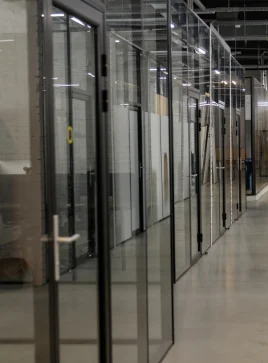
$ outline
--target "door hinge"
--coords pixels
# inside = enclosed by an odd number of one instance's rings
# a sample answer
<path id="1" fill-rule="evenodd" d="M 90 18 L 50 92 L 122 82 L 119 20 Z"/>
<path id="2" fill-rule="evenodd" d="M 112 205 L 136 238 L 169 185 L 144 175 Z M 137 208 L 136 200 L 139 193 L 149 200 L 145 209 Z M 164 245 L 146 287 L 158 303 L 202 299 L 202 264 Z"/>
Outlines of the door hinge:
<path id="1" fill-rule="evenodd" d="M 238 131 L 236 129 L 236 136 L 238 136 Z"/>
<path id="2" fill-rule="evenodd" d="M 201 123 L 199 123 L 199 132 L 201 132 Z"/>
<path id="3" fill-rule="evenodd" d="M 226 128 L 224 128 L 224 135 L 226 135 Z"/>
<path id="4" fill-rule="evenodd" d="M 108 92 L 107 90 L 103 90 L 102 93 L 102 111 L 106 113 L 108 112 Z"/>
<path id="5" fill-rule="evenodd" d="M 224 213 L 222 215 L 222 220 L 225 221 L 226 221 L 227 217 L 227 215 L 228 214 Z"/>
<path id="6" fill-rule="evenodd" d="M 226 123 L 226 118 L 224 118 L 224 126 Z"/>
<path id="7" fill-rule="evenodd" d="M 108 73 L 107 56 L 106 54 L 102 54 L 101 58 L 102 60 L 102 77 L 107 77 Z"/>
<path id="8" fill-rule="evenodd" d="M 197 239 L 198 243 L 202 243 L 203 241 L 203 235 L 204 234 L 200 233 L 197 235 Z"/>
<path id="9" fill-rule="evenodd" d="M 239 204 L 237 202 L 237 209 L 239 209 Z"/>
<path id="10" fill-rule="evenodd" d="M 200 120 L 201 118 L 201 109 L 198 110 L 198 116 Z"/>

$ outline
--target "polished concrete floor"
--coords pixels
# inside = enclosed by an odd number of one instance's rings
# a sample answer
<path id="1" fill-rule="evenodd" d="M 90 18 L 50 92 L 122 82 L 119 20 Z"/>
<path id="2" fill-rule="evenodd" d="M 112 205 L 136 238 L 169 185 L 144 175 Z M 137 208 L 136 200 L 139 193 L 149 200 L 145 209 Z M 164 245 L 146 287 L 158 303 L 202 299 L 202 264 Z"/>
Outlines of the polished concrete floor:
<path id="1" fill-rule="evenodd" d="M 248 211 L 220 239 L 204 257 L 176 284 L 174 293 L 175 311 L 175 338 L 176 342 L 166 357 L 163 363 L 193 363 L 197 362 L 202 363 L 252 363 L 256 362 L 261 363 L 267 362 L 268 346 L 268 211 L 268 193 L 258 202 L 252 202 L 248 204 Z"/>

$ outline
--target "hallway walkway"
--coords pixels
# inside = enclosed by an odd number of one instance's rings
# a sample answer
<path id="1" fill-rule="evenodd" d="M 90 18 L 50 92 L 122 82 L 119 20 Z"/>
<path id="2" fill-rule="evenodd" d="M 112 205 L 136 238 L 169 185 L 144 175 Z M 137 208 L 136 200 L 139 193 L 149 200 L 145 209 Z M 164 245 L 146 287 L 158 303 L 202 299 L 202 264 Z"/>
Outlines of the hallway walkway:
<path id="1" fill-rule="evenodd" d="M 268 193 L 258 202 L 248 203 L 248 210 L 222 238 L 213 246 L 208 255 L 202 258 L 175 286 L 174 296 L 175 332 L 175 344 L 163 362 L 170 363 L 267 363 L 268 359 Z"/>

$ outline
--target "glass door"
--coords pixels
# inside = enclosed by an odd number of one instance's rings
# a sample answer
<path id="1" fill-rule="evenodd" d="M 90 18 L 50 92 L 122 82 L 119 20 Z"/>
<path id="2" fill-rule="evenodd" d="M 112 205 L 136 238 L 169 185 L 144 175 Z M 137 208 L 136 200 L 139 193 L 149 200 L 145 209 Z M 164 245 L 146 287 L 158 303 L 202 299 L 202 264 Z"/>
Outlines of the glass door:
<path id="1" fill-rule="evenodd" d="M 238 181 L 237 179 L 238 186 L 237 184 L 238 192 L 238 202 L 237 200 L 238 207 L 237 212 L 238 210 L 238 218 L 241 216 L 242 212 L 242 176 L 243 170 L 242 172 L 241 144 L 241 119 L 240 114 L 237 114 L 237 135 L 238 155 L 238 159 L 237 163 L 238 173 Z"/>
<path id="2" fill-rule="evenodd" d="M 192 97 L 190 94 L 189 101 L 189 138 L 190 160 L 190 173 L 189 177 L 190 183 L 190 203 L 191 205 L 190 210 L 191 232 L 191 256 L 193 260 L 200 254 L 201 250 L 202 235 L 201 234 L 201 219 L 200 196 L 200 164 L 199 137 L 200 127 L 199 123 L 199 119 L 198 98 Z"/>
<path id="3" fill-rule="evenodd" d="M 53 316 L 50 321 L 53 346 L 52 356 L 53 362 L 64 363 L 74 361 L 96 363 L 100 361 L 106 361 L 105 352 L 110 340 L 110 322 L 109 315 L 110 303 L 109 268 L 108 189 L 108 181 L 106 135 L 103 119 L 104 103 L 101 102 L 101 77 L 106 75 L 101 64 L 103 60 L 103 14 L 85 3 L 72 0 L 59 0 L 44 16 L 51 16 L 52 44 L 52 76 L 53 98 L 47 100 L 51 110 L 51 121 L 46 113 L 46 126 L 52 129 L 44 131 L 52 136 L 52 141 L 48 140 L 46 144 L 47 162 L 47 231 L 53 242 L 53 248 L 48 247 L 52 264 L 48 266 L 49 280 L 51 287 L 50 305 Z M 98 339 L 102 331 L 107 331 L 107 336 Z M 101 350 L 102 342 L 105 347 Z"/>
<path id="4" fill-rule="evenodd" d="M 225 137 L 226 131 L 225 127 L 224 108 L 219 107 L 219 121 L 218 136 L 219 140 L 218 165 L 217 165 L 219 185 L 219 206 L 220 214 L 219 212 L 220 221 L 219 226 L 220 224 L 220 235 L 225 231 L 226 225 L 226 204 L 225 197 L 226 199 L 225 192 Z"/>

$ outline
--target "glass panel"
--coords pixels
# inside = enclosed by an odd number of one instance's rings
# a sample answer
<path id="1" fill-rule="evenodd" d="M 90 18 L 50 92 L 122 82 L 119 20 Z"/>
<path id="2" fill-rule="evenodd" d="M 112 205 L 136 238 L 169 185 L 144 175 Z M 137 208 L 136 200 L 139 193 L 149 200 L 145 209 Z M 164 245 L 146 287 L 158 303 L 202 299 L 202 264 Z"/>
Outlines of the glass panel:
<path id="1" fill-rule="evenodd" d="M 229 227 L 231 224 L 231 167 L 231 161 L 230 156 L 231 158 L 230 147 L 230 141 L 232 136 L 231 131 L 231 126 L 230 93 L 230 54 L 226 51 L 224 57 L 225 63 L 225 78 L 223 81 L 224 92 L 225 98 L 225 107 L 224 111 L 226 135 L 225 140 L 225 187 L 226 219 L 226 227 Z"/>
<path id="2" fill-rule="evenodd" d="M 173 133 L 174 155 L 174 190 L 175 204 L 174 208 L 175 212 L 175 251 L 176 279 L 189 268 L 191 259 L 190 246 L 190 206 L 189 183 L 189 135 L 188 120 L 187 95 L 188 91 L 186 86 L 187 82 L 185 75 L 187 69 L 184 65 L 187 47 L 184 43 L 184 39 L 186 26 L 186 6 L 178 1 L 172 1 L 172 23 L 174 26 L 172 29 L 172 46 L 173 96 Z"/>
<path id="3" fill-rule="evenodd" d="M 169 186 L 170 180 L 169 167 L 169 144 L 168 81 L 167 43 L 168 37 L 167 20 L 167 4 L 162 2 L 161 7 L 155 6 L 155 2 L 150 0 L 143 5 L 144 12 L 143 16 L 144 24 L 143 34 L 144 38 L 144 54 L 149 54 L 149 58 L 144 63 L 144 76 L 145 82 L 144 95 L 146 102 L 144 120 L 148 131 L 145 141 L 145 153 L 148 153 L 146 172 L 149 176 L 146 192 L 150 195 L 152 208 L 151 219 L 148 212 L 150 226 L 147 231 L 148 255 L 148 308 L 149 318 L 148 322 L 149 336 L 149 362 L 159 362 L 171 343 L 172 322 L 171 309 L 171 292 L 170 245 L 171 241 L 170 234 L 170 195 Z"/>
<path id="4" fill-rule="evenodd" d="M 94 28 L 79 19 L 67 14 L 59 9 L 54 8 L 52 13 L 57 14 L 52 17 L 53 25 L 53 42 L 54 50 L 53 59 L 55 110 L 55 122 L 57 126 L 56 139 L 56 157 L 59 166 L 63 165 L 61 176 L 57 175 L 58 190 L 64 198 L 57 198 L 61 228 L 60 232 L 63 237 L 76 233 L 80 233 L 80 239 L 70 246 L 62 246 L 60 252 L 61 264 L 65 257 L 64 253 L 66 249 L 68 263 L 72 270 L 62 269 L 62 273 L 59 288 L 60 335 L 61 345 L 61 362 L 69 362 L 78 357 L 80 362 L 87 362 L 90 355 L 90 362 L 98 362 L 97 319 L 98 315 L 97 304 L 96 272 L 97 266 L 97 245 L 95 229 L 95 211 L 96 207 L 95 188 L 95 131 L 96 114 L 95 107 L 96 99 L 95 32 Z"/>
<path id="5" fill-rule="evenodd" d="M 44 258 L 43 247 L 40 239 L 42 232 L 42 211 L 44 207 L 42 201 L 41 189 L 40 146 L 39 142 L 41 133 L 39 115 L 39 79 L 36 59 L 37 47 L 37 3 L 33 2 L 30 7 L 27 2 L 8 2 L 0 0 L 1 17 L 0 46 L 0 78 L 2 89 L 0 100 L 0 135 L 1 140 L 0 155 L 0 276 L 1 301 L 0 324 L 0 362 L 20 362 L 35 363 L 35 346 L 38 342 L 35 338 L 35 333 L 34 312 L 39 310 L 35 298 L 45 300 L 46 293 L 42 286 L 44 282 Z M 31 59 L 28 54 L 34 54 Z M 43 314 L 43 320 L 48 317 Z"/>
<path id="6" fill-rule="evenodd" d="M 212 205 L 212 241 L 214 242 L 225 230 L 226 220 L 225 222 L 226 208 L 225 192 L 226 170 L 225 156 L 226 130 L 225 112 L 226 104 L 226 94 L 228 91 L 228 84 L 226 72 L 226 55 L 228 56 L 225 49 L 221 44 L 219 40 L 213 32 L 211 33 L 212 39 L 211 69 L 212 81 L 211 119 L 212 148 L 212 190 L 213 194 Z"/>
<path id="7" fill-rule="evenodd" d="M 254 155 L 253 156 L 252 147 L 252 136 L 253 138 L 252 131 L 252 111 L 251 113 L 252 107 L 252 79 L 250 78 L 246 78 L 245 81 L 245 133 L 246 153 L 245 157 L 246 163 L 245 161 L 246 167 L 246 191 L 247 195 L 252 195 L 253 189 L 252 191 L 253 186 L 252 163 Z"/>
<path id="8" fill-rule="evenodd" d="M 71 228 L 70 218 L 71 214 L 72 194 L 69 185 L 71 184 L 70 175 L 70 150 L 66 139 L 67 129 L 69 125 L 69 99 L 68 101 L 69 90 L 67 86 L 68 81 L 67 42 L 67 18 L 65 15 L 61 17 L 53 17 L 53 34 L 52 32 L 54 61 L 53 67 L 54 79 L 54 114 L 55 132 L 56 184 L 57 206 L 59 217 L 59 233 L 64 236 L 71 234 Z M 67 245 L 60 245 L 60 257 L 61 271 L 67 271 L 72 265 L 71 248 Z M 53 13 L 57 13 L 58 9 L 53 9 Z"/>
<path id="9" fill-rule="evenodd" d="M 113 237 L 112 270 L 113 320 L 113 357 L 116 362 L 125 361 L 125 355 L 129 356 L 133 362 L 146 361 L 149 354 L 150 362 L 159 362 L 171 343 L 171 265 L 170 247 L 169 132 L 168 101 L 167 92 L 167 12 L 165 3 L 163 8 L 156 7 L 154 2 L 138 3 L 134 4 L 128 0 L 121 2 L 107 1 L 107 24 L 109 43 L 111 95 L 110 166 L 111 178 L 113 182 L 113 220 L 116 227 Z M 137 222 L 138 214 L 142 209 L 136 198 L 137 192 L 146 212 L 148 229 L 139 234 L 134 230 L 139 226 Z M 126 333 L 123 322 L 130 319 L 129 329 Z M 123 228 L 125 229 L 125 238 L 118 239 Z M 143 199 L 143 188 L 138 188 L 137 183 L 145 189 L 146 200 Z M 124 304 L 120 297 L 124 294 Z M 133 17 L 133 11 L 139 16 Z M 124 217 L 126 223 L 121 223 Z M 140 215 L 140 228 L 142 220 Z"/>
<path id="10" fill-rule="evenodd" d="M 75 232 L 80 234 L 80 239 L 76 242 L 74 251 L 77 262 L 87 257 L 96 253 L 95 216 L 95 175 L 96 167 L 95 162 L 96 158 L 95 151 L 95 104 L 96 100 L 95 91 L 95 56 L 94 41 L 95 31 L 85 24 L 77 22 L 76 18 L 71 17 L 70 22 L 70 49 L 71 55 L 70 64 L 71 68 L 72 98 L 72 116 L 73 138 L 72 148 L 73 168 L 74 210 L 75 215 L 74 222 L 74 228 Z"/>
<path id="11" fill-rule="evenodd" d="M 232 200 L 232 222 L 237 220 L 238 216 L 239 202 L 239 179 L 238 156 L 239 147 L 238 129 L 239 115 L 240 111 L 238 108 L 237 87 L 236 64 L 232 58 L 231 65 L 231 108 L 232 118 L 231 122 L 232 126 L 231 130 L 232 136 L 232 143 L 231 147 L 232 157 L 232 192 L 231 196 Z"/>
<path id="12" fill-rule="evenodd" d="M 198 244 L 197 239 L 199 231 L 198 230 L 198 224 L 199 212 L 198 208 L 199 188 L 198 182 L 199 176 L 199 165 L 198 158 L 199 154 L 198 149 L 198 125 L 197 110 L 198 104 L 196 99 L 189 98 L 189 131 L 190 137 L 189 141 L 190 147 L 190 186 L 191 208 L 191 253 L 193 258 L 198 252 Z"/>
<path id="13" fill-rule="evenodd" d="M 212 131 L 210 112 L 211 110 L 210 104 L 214 105 L 210 90 L 210 51 L 209 38 L 210 34 L 208 28 L 199 18 L 198 23 L 199 32 L 198 33 L 198 39 L 199 67 L 197 68 L 199 72 L 198 85 L 200 92 L 200 99 L 199 106 L 201 113 L 201 131 L 199 134 L 200 144 L 201 182 L 201 216 L 202 224 L 201 228 L 203 236 L 202 250 L 205 251 L 211 246 L 211 205 L 212 201 L 211 196 L 211 164 L 215 171 L 215 154 L 211 153 L 211 140 L 209 135 Z"/>
<path id="14" fill-rule="evenodd" d="M 146 306 L 147 302 L 146 287 L 146 235 L 141 230 L 142 220 L 140 202 L 142 195 L 142 191 L 140 187 L 143 169 L 140 168 L 142 159 L 141 136 L 141 69 L 141 51 L 135 47 L 135 40 L 131 33 L 132 25 L 131 21 L 124 24 L 124 30 L 114 22 L 115 11 L 120 19 L 123 5 L 125 15 L 132 7 L 128 8 L 127 1 L 123 3 L 108 2 L 107 14 L 108 28 L 108 39 L 110 59 L 109 70 L 111 111 L 109 117 L 109 167 L 112 187 L 111 192 L 111 219 L 115 227 L 112 239 L 111 253 L 112 267 L 112 320 L 113 360 L 118 363 L 125 362 L 126 356 L 133 363 L 146 360 L 147 344 L 147 313 Z M 135 22 L 138 37 L 138 26 Z M 129 12 L 129 17 L 133 16 Z"/>

